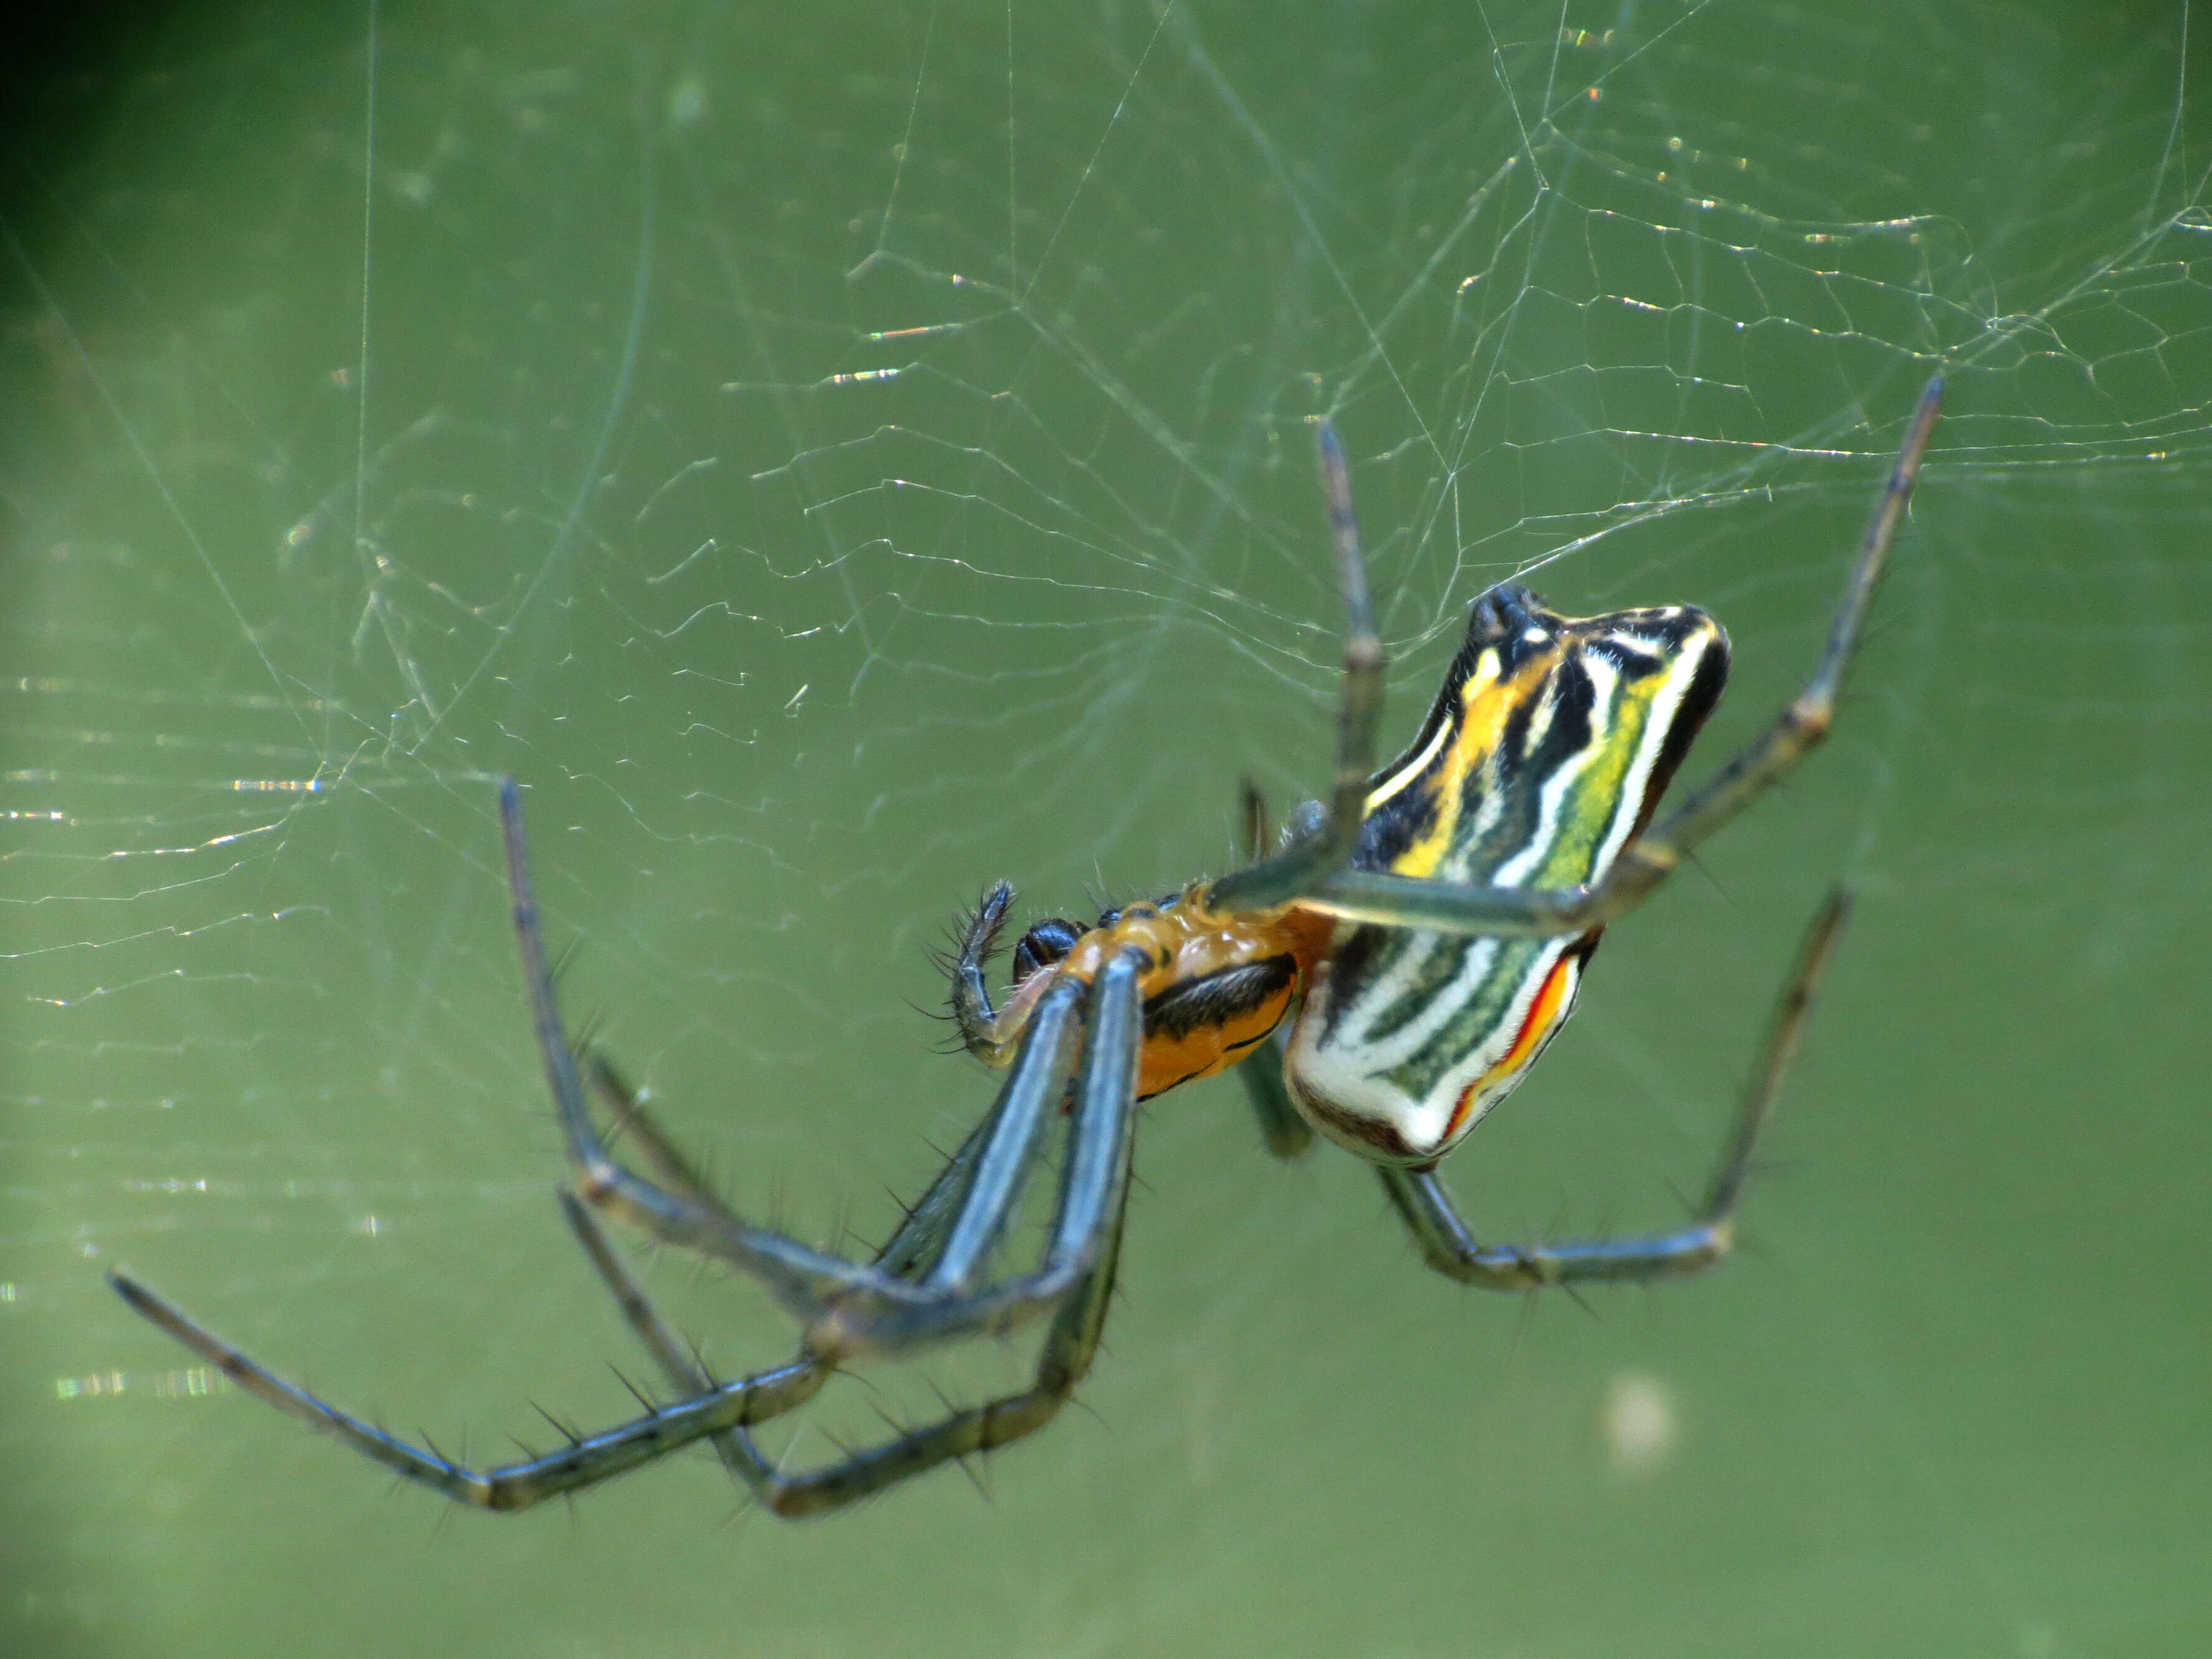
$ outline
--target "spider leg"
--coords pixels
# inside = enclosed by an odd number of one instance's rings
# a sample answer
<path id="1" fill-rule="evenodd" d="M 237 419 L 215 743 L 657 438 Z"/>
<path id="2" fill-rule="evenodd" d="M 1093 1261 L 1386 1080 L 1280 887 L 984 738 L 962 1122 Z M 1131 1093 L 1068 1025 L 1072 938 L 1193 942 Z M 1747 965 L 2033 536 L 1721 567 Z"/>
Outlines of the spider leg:
<path id="1" fill-rule="evenodd" d="M 1048 1424 L 1090 1370 L 1103 1328 L 1119 1250 L 1127 1193 L 1125 1182 L 1104 1232 L 1097 1261 L 1074 1285 L 1048 1330 L 1031 1387 L 952 1413 L 938 1422 L 817 1469 L 786 1476 L 764 1457 L 741 1425 L 713 1437 L 726 1465 L 766 1509 L 783 1518 L 803 1518 L 831 1511 L 944 1463 L 1007 1445 Z M 578 1204 L 572 1216 L 580 1236 L 598 1235 L 599 1246 L 586 1245 L 637 1330 L 672 1382 L 685 1388 L 711 1387 L 711 1382 L 669 1334 L 605 1242 L 588 1209 Z"/>
<path id="2" fill-rule="evenodd" d="M 670 1330 L 587 1206 L 570 1189 L 557 1193 L 563 1215 L 635 1335 L 679 1396 L 710 1395 L 722 1385 L 695 1352 Z M 640 1150 L 666 1187 L 742 1225 L 719 1201 L 688 1160 L 648 1113 L 611 1063 L 595 1053 L 590 1056 L 591 1087 L 620 1128 Z M 945 1206 L 939 1194 L 963 1183 L 981 1137 L 981 1125 L 913 1207 L 877 1262 L 895 1253 L 907 1257 L 928 1249 L 932 1218 Z M 726 1470 L 765 1504 L 776 1472 L 741 1425 L 708 1437 Z M 797 1363 L 814 1364 L 826 1380 L 830 1369 L 804 1352 Z"/>
<path id="3" fill-rule="evenodd" d="M 976 908 L 960 928 L 957 943 L 948 965 L 951 984 L 949 998 L 950 1011 L 969 1051 L 993 1067 L 1005 1065 L 1017 1034 L 1000 1031 L 1001 1015 L 994 1006 L 987 980 L 988 964 L 1004 927 L 1014 896 L 1011 884 L 1000 880 L 987 890 Z"/>
<path id="4" fill-rule="evenodd" d="M 998 1449 L 1039 1430 L 1052 1419 L 1090 1370 L 1104 1323 L 1121 1242 L 1127 1194 L 1125 1182 L 1104 1221 L 1096 1261 L 1078 1279 L 1048 1328 L 1033 1383 L 1028 1389 L 951 1413 L 939 1421 L 823 1468 L 789 1476 L 769 1472 L 753 1488 L 764 1505 L 785 1518 L 807 1517 L 842 1507 L 947 1462 Z"/>
<path id="5" fill-rule="evenodd" d="M 556 1192 L 563 1216 L 623 1315 L 680 1397 L 712 1395 L 721 1384 L 669 1329 L 635 1277 L 626 1268 L 605 1232 L 574 1192 L 564 1187 Z M 603 1055 L 589 1054 L 590 1086 L 622 1131 L 629 1136 L 669 1187 L 706 1206 L 720 1207 L 704 1180 L 642 1105 L 624 1079 Z M 763 1462 L 742 1427 L 732 1427 L 707 1437 L 726 1468 L 735 1477 L 749 1483 Z M 812 1365 L 826 1379 L 829 1369 L 803 1353 L 795 1363 Z"/>
<path id="6" fill-rule="evenodd" d="M 711 1437 L 726 1467 L 769 1510 L 788 1519 L 827 1512 L 948 1462 L 1006 1445 L 1041 1428 L 1054 1416 L 1091 1367 L 1104 1319 L 1127 1209 L 1128 1136 L 1122 1133 L 1102 1193 L 1097 1169 L 1085 1170 L 1081 1127 L 1063 1174 L 1061 1211 L 1046 1259 L 1088 1256 L 1089 1264 L 1063 1292 L 1030 1389 L 969 1408 L 821 1468 L 786 1476 L 764 1457 L 740 1425 Z M 956 1244 L 971 1253 L 996 1224 L 983 1215 L 1004 1180 L 989 1150 L 999 1139 L 988 1118 L 956 1152 L 877 1258 L 876 1267 L 925 1273 L 924 1284 L 947 1275 Z M 563 1192 L 563 1211 L 636 1334 L 678 1391 L 699 1395 L 718 1385 L 667 1328 L 583 1201 Z M 1128 1067 L 1087 1066 L 1079 1087 L 1079 1114 L 1103 1097 L 1133 1103 L 1133 1059 Z M 1110 1020 L 1093 1023 L 1093 1051 L 1105 1050 L 1117 1036 Z M 1136 1017 L 1133 995 L 1123 1017 L 1133 1045 Z M 605 1094 L 620 1083 L 604 1071 L 594 1077 Z"/>
<path id="7" fill-rule="evenodd" d="M 732 1437 L 743 1440 L 742 1426 L 789 1410 L 815 1393 L 830 1372 L 819 1360 L 804 1355 L 787 1365 L 730 1383 L 714 1380 L 685 1358 L 574 1195 L 565 1189 L 558 1194 L 565 1214 L 628 1320 L 688 1399 L 548 1456 L 484 1472 L 474 1471 L 361 1421 L 272 1373 L 201 1326 L 150 1289 L 118 1272 L 109 1280 L 131 1306 L 212 1364 L 242 1389 L 302 1421 L 331 1432 L 357 1450 L 406 1477 L 465 1502 L 495 1510 L 520 1509 L 622 1474 L 703 1437 L 713 1440 L 726 1462 L 732 1462 Z M 611 1066 L 593 1057 L 592 1086 L 666 1181 L 701 1205 L 719 1208 L 704 1185 Z"/>
<path id="8" fill-rule="evenodd" d="M 626 1320 L 679 1395 L 691 1397 L 710 1395 L 722 1385 L 666 1327 L 635 1277 L 629 1270 L 586 1205 L 565 1188 L 558 1194 L 564 1217 Z M 757 1492 L 758 1483 L 769 1469 L 744 1427 L 732 1425 L 706 1437 L 729 1473 Z M 828 1368 L 804 1354 L 797 1363 L 815 1369 L 826 1379 Z"/>
<path id="9" fill-rule="evenodd" d="M 1320 464 L 1331 524 L 1339 580 L 1347 615 L 1342 658 L 1342 690 L 1335 773 L 1328 805 L 1317 829 L 1271 857 L 1264 858 L 1212 884 L 1212 902 L 1219 910 L 1243 911 L 1267 909 L 1300 897 L 1348 863 L 1357 848 L 1375 763 L 1376 736 L 1382 712 L 1386 662 L 1379 640 L 1342 447 L 1332 425 L 1324 420 L 1317 433 Z"/>
<path id="10" fill-rule="evenodd" d="M 762 1453 L 742 1425 L 709 1437 L 726 1467 L 765 1508 L 784 1518 L 798 1518 L 828 1512 L 949 1461 L 999 1448 L 1033 1432 L 1051 1420 L 1090 1369 L 1103 1326 L 1120 1244 L 1127 1190 L 1125 1182 L 1097 1264 L 1065 1301 L 1048 1333 L 1031 1388 L 969 1409 L 821 1468 L 785 1476 Z M 720 1386 L 665 1325 L 586 1205 L 564 1191 L 563 1211 L 635 1331 L 676 1389 L 696 1395 Z M 957 1149 L 875 1260 L 888 1271 L 913 1273 L 936 1260 L 958 1196 L 964 1193 L 989 1127 L 988 1120 Z M 593 1076 L 604 1097 L 621 1085 L 610 1071 Z M 637 1109 L 623 1091 L 627 1110 Z"/>
<path id="11" fill-rule="evenodd" d="M 624 1078 L 605 1057 L 594 1052 L 588 1054 L 588 1085 L 621 1133 L 637 1146 L 666 1187 L 704 1205 L 719 1206 L 708 1183 L 646 1109 Z"/>
<path id="12" fill-rule="evenodd" d="M 1735 1241 L 1736 1212 L 1754 1147 L 1792 1061 L 1819 987 L 1849 915 L 1850 895 L 1840 887 L 1831 893 L 1810 925 L 1770 1022 L 1757 1064 L 1743 1093 L 1728 1143 L 1703 1201 L 1687 1227 L 1658 1235 L 1536 1245 L 1481 1245 L 1473 1237 L 1433 1170 L 1386 1167 L 1377 1170 L 1386 1191 L 1430 1267 L 1448 1276 L 1487 1288 L 1522 1291 L 1573 1282 L 1644 1280 L 1694 1273 L 1728 1255 Z"/>
<path id="13" fill-rule="evenodd" d="M 1091 992 L 1058 1197 L 1039 1267 L 1033 1272 L 975 1289 L 1003 1238 L 1035 1147 L 1032 1136 L 1017 1155 L 995 1130 L 984 1142 L 934 1261 L 917 1281 L 887 1279 L 898 1295 L 880 1297 L 873 1287 L 826 1301 L 806 1330 L 811 1349 L 832 1355 L 896 1352 L 978 1334 L 1004 1334 L 1075 1297 L 1103 1258 L 1118 1219 L 1129 1176 L 1141 1018 L 1136 962 L 1126 955 L 1103 969 Z M 1042 1046 L 1044 1017 L 1064 994 L 1057 986 L 1039 1006 L 1031 1038 L 1016 1064 L 1017 1076 L 1030 1068 L 1030 1048 Z"/>
<path id="14" fill-rule="evenodd" d="M 723 1260 L 759 1278 L 787 1309 L 805 1321 L 842 1293 L 864 1292 L 896 1300 L 932 1299 L 921 1287 L 743 1221 L 690 1192 L 669 1189 L 638 1176 L 615 1161 L 591 1117 L 575 1060 L 555 1000 L 526 857 L 518 789 L 509 779 L 501 787 L 501 804 L 516 928 L 539 1048 L 581 1197 L 667 1243 Z M 1070 985 L 1066 993 L 1045 998 L 993 1115 L 994 1133 L 1030 1144 L 1054 1076 L 1079 988 Z"/>
<path id="15" fill-rule="evenodd" d="M 477 1471 L 367 1424 L 267 1370 L 238 1349 L 216 1337 L 155 1292 L 122 1273 L 110 1271 L 109 1282 L 131 1307 L 199 1355 L 245 1391 L 310 1425 L 325 1431 L 397 1474 L 459 1501 L 500 1511 L 527 1508 L 551 1497 L 578 1491 L 662 1457 L 691 1443 L 780 1414 L 810 1397 L 828 1376 L 827 1367 L 810 1358 L 730 1382 L 540 1457 L 485 1471 Z"/>
<path id="16" fill-rule="evenodd" d="M 566 1218 L 641 1340 L 683 1394 L 710 1391 L 718 1382 L 698 1370 L 684 1345 L 674 1340 L 581 1200 L 566 1188 L 558 1194 Z M 936 1261 L 944 1242 L 948 1224 L 965 1192 L 990 1123 L 987 1117 L 953 1154 L 873 1260 L 878 1269 L 910 1278 Z M 590 1055 L 592 1090 L 671 1190 L 720 1212 L 732 1226 L 744 1224 L 716 1200 L 708 1185 L 645 1109 L 619 1073 L 601 1055 Z"/>
<path id="17" fill-rule="evenodd" d="M 957 1212 L 992 1120 L 987 1116 L 949 1159 L 922 1195 L 908 1207 L 905 1219 L 873 1259 L 874 1267 L 901 1278 L 912 1278 L 937 1259 L 951 1217 Z M 591 1055 L 591 1086 L 618 1127 L 643 1152 L 665 1187 L 721 1214 L 732 1227 L 745 1224 L 723 1205 L 650 1115 L 613 1066 L 597 1054 Z"/>
<path id="18" fill-rule="evenodd" d="M 951 1222 L 963 1205 L 992 1121 L 988 1116 L 971 1131 L 922 1194 L 906 1208 L 904 1219 L 871 1261 L 879 1271 L 906 1279 L 925 1275 L 939 1258 Z"/>
<path id="19" fill-rule="evenodd" d="M 1287 1047 L 1289 1024 L 1287 1018 L 1255 1053 L 1235 1068 L 1259 1125 L 1264 1143 L 1273 1156 L 1286 1160 L 1302 1157 L 1312 1146 L 1315 1133 L 1297 1110 L 1283 1080 L 1282 1068 Z M 1248 777 L 1240 781 L 1240 799 L 1247 859 L 1255 863 L 1266 857 L 1274 834 L 1266 798 L 1257 784 Z"/>
<path id="20" fill-rule="evenodd" d="M 1461 884 L 1364 870 L 1337 869 L 1295 897 L 1310 908 L 1361 922 L 1489 936 L 1562 936 L 1600 927 L 1638 904 L 1680 865 L 1685 856 L 1770 788 L 1827 737 L 1843 678 L 1857 647 L 1872 595 L 1885 568 L 1940 410 L 1945 382 L 1940 374 L 1926 386 L 1852 568 L 1821 659 L 1802 690 L 1762 735 L 1622 850 L 1600 880 L 1584 886 L 1546 890 Z M 1216 884 L 1217 902 L 1225 890 L 1243 900 L 1243 872 Z"/>
<path id="21" fill-rule="evenodd" d="M 1240 781 L 1239 802 L 1244 833 L 1245 857 L 1248 861 L 1255 863 L 1267 857 L 1273 835 L 1270 812 L 1264 793 L 1249 775 Z"/>
<path id="22" fill-rule="evenodd" d="M 743 1430 L 800 1404 L 817 1392 L 831 1371 L 820 1359 L 805 1355 L 783 1366 L 725 1383 L 709 1376 L 666 1328 L 584 1205 L 566 1189 L 560 1195 L 565 1214 L 632 1328 L 685 1399 L 541 1458 L 484 1471 L 473 1470 L 356 1419 L 269 1371 L 241 1351 L 217 1338 L 155 1292 L 125 1273 L 112 1271 L 109 1281 L 129 1304 L 254 1396 L 340 1440 L 403 1476 L 465 1503 L 496 1510 L 520 1510 L 625 1473 L 703 1438 L 712 1441 L 725 1462 L 769 1507 L 778 1508 L 779 1478 Z M 592 1086 L 670 1183 L 704 1207 L 720 1206 L 610 1066 L 594 1062 Z M 943 1195 L 963 1182 L 983 1138 L 980 1128 L 956 1154 L 884 1248 L 878 1262 L 915 1258 L 942 1230 Z M 1027 1432 L 1003 1412 L 985 1425 L 982 1443 L 945 1453 L 951 1456 Z"/>
<path id="23" fill-rule="evenodd" d="M 808 1352 L 830 1363 L 988 1332 L 1007 1332 L 1061 1302 L 1094 1264 L 1114 1193 L 1127 1176 L 1139 1024 L 1136 963 L 1125 957 L 1101 970 L 1091 994 L 1066 1176 L 1050 1241 L 1037 1272 L 980 1289 L 971 1288 L 1000 1245 L 1037 1149 L 1043 1117 L 1059 1100 L 1064 1054 L 1073 1036 L 1085 986 L 1072 979 L 1054 985 L 1036 1004 L 1018 1053 L 963 1180 L 965 1188 L 925 1275 L 912 1279 L 808 1246 L 781 1233 L 746 1224 L 717 1206 L 646 1180 L 615 1161 L 592 1121 L 555 998 L 528 865 L 518 789 L 511 779 L 501 786 L 501 805 L 516 932 L 541 1054 L 582 1199 L 669 1244 L 721 1260 L 756 1277 L 804 1327 Z"/>
<path id="24" fill-rule="evenodd" d="M 1233 1068 L 1243 1085 L 1268 1152 L 1286 1161 L 1302 1157 L 1314 1144 L 1314 1132 L 1295 1105 L 1283 1080 L 1284 1053 L 1291 1023 L 1286 1020 L 1253 1054 Z"/>

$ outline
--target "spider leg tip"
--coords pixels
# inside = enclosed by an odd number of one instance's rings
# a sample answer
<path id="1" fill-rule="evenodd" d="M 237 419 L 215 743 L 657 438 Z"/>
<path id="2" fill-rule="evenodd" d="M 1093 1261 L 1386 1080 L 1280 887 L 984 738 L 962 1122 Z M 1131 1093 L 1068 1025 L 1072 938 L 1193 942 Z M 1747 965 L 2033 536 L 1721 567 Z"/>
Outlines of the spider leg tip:
<path id="1" fill-rule="evenodd" d="M 159 1323 L 167 1323 L 164 1316 L 172 1312 L 165 1300 L 143 1283 L 121 1269 L 110 1267 L 105 1270 L 105 1277 L 111 1288 L 135 1311 Z"/>

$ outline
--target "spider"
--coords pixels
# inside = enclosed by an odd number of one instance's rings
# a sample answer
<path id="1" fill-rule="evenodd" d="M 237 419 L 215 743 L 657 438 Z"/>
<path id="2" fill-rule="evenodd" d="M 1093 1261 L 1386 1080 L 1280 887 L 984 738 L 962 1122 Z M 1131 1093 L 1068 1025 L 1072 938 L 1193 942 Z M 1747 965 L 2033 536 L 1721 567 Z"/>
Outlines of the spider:
<path id="1" fill-rule="evenodd" d="M 1008 1074 L 994 1103 L 871 1261 L 854 1261 L 745 1220 L 714 1197 L 605 1060 L 573 1047 L 556 1006 L 513 779 L 500 792 L 505 851 L 526 987 L 573 1175 L 558 1195 L 567 1220 L 678 1398 L 547 1455 L 483 1473 L 384 1432 L 279 1378 L 121 1272 L 109 1277 L 125 1301 L 252 1394 L 416 1481 L 483 1508 L 512 1510 L 594 1485 L 704 1439 L 765 1508 L 786 1517 L 822 1513 L 1042 1428 L 1087 1373 L 1101 1334 L 1122 1231 L 1138 1103 L 1231 1066 L 1246 1084 L 1270 1149 L 1294 1157 L 1319 1133 L 1370 1163 L 1428 1266 L 1458 1280 L 1503 1291 L 1691 1274 L 1729 1254 L 1753 1148 L 1775 1099 L 1849 910 L 1841 888 L 1820 907 L 1799 950 L 1705 1195 L 1686 1226 L 1650 1236 L 1523 1245 L 1478 1243 L 1437 1177 L 1437 1164 L 1516 1083 L 1566 1019 L 1601 933 L 1822 740 L 1939 411 L 1941 377 L 1921 397 L 1808 683 L 1759 738 L 1662 817 L 1654 809 L 1723 686 L 1727 637 L 1703 611 L 1679 605 L 1566 619 L 1510 581 L 1481 594 L 1432 708 L 1403 755 L 1374 769 L 1383 670 L 1340 445 L 1324 422 L 1318 447 L 1347 623 L 1334 786 L 1267 847 L 1264 808 L 1245 792 L 1252 861 L 1228 876 L 1104 914 L 1090 927 L 1054 917 L 1021 936 L 1004 1005 L 994 1006 L 986 973 L 1013 901 L 1000 883 L 960 930 L 951 960 L 951 1012 L 968 1048 Z M 839 1368 L 1043 1322 L 1032 1384 L 811 1470 L 787 1474 L 759 1453 L 749 1429 L 805 1401 Z M 600 1213 L 752 1276 L 801 1324 L 804 1340 L 791 1363 L 738 1380 L 720 1381 L 664 1325 L 596 1219 Z M 1066 1145 L 1041 1258 L 1025 1271 L 994 1276 L 1026 1179 L 1062 1120 Z M 591 1109 L 592 1097 L 652 1174 L 617 1162 Z"/>

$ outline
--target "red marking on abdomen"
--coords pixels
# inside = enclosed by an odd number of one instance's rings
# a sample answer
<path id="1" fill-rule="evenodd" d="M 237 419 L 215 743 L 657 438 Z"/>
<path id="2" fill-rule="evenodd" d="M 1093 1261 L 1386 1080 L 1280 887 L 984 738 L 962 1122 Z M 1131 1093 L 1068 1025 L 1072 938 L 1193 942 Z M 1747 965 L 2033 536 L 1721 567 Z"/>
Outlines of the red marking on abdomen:
<path id="1" fill-rule="evenodd" d="M 1550 1032 L 1555 1028 L 1570 996 L 1581 953 L 1568 950 L 1556 962 L 1534 1000 L 1511 1047 L 1502 1059 L 1463 1091 L 1445 1130 L 1444 1141 L 1448 1144 L 1463 1132 L 1468 1118 L 1480 1097 L 1499 1082 L 1525 1067 Z"/>

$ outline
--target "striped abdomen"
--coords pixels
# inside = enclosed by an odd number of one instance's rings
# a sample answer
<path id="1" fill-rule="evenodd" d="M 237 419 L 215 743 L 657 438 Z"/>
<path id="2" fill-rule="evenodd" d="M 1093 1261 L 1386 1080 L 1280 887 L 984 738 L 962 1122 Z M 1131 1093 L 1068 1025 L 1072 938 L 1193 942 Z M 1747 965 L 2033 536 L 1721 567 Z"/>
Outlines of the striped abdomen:
<path id="1" fill-rule="evenodd" d="M 1726 635 L 1705 613 L 1690 606 L 1628 611 L 1577 620 L 1550 613 L 1524 586 L 1504 583 L 1474 602 L 1467 637 L 1416 739 L 1373 781 L 1356 866 L 1456 883 L 1528 888 L 1571 887 L 1597 880 L 1644 822 L 1722 690 L 1729 663 Z M 1598 938 L 1498 939 L 1340 923 L 1306 988 L 1285 1073 L 1299 1106 L 1329 1138 L 1374 1160 L 1424 1165 L 1442 1155 L 1511 1088 L 1571 1011 L 1580 970 Z"/>

